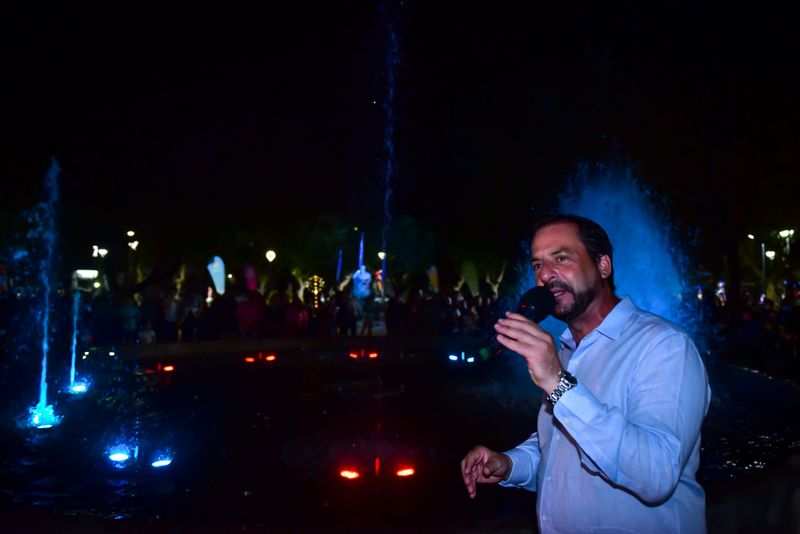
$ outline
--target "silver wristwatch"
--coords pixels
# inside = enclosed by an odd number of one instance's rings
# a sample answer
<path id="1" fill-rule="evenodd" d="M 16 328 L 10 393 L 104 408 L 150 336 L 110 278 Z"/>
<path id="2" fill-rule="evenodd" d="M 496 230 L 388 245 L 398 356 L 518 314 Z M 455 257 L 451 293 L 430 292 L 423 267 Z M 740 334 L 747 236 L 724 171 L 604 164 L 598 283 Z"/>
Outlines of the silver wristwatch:
<path id="1" fill-rule="evenodd" d="M 562 395 L 577 385 L 577 379 L 566 370 L 562 369 L 559 374 L 559 381 L 554 390 L 550 394 L 546 396 L 547 400 L 554 406 L 558 401 Z"/>

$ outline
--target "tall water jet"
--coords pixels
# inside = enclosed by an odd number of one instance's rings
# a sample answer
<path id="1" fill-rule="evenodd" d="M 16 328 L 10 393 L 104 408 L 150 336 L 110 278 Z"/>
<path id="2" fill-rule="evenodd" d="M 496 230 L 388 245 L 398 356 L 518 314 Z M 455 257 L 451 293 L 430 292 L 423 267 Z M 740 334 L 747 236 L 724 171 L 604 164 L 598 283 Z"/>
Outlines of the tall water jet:
<path id="1" fill-rule="evenodd" d="M 42 336 L 42 352 L 39 396 L 38 403 L 30 409 L 29 425 L 36 428 L 49 428 L 59 423 L 62 418 L 55 413 L 53 406 L 47 404 L 47 365 L 49 349 L 50 305 L 50 296 L 51 288 L 50 279 L 55 250 L 56 236 L 56 208 L 59 195 L 58 180 L 60 173 L 60 167 L 56 159 L 52 159 L 44 180 L 45 198 L 40 228 L 44 247 L 44 252 L 40 265 L 40 279 L 42 287 L 43 298 L 41 314 Z"/>
<path id="2" fill-rule="evenodd" d="M 384 221 L 382 235 L 382 244 L 381 249 L 384 253 L 381 259 L 382 278 L 387 281 L 388 235 L 392 220 L 391 209 L 392 184 L 396 170 L 395 135 L 395 110 L 394 106 L 396 87 L 396 70 L 399 63 L 399 48 L 397 36 L 389 13 L 385 13 L 388 19 L 388 43 L 386 53 L 386 90 L 384 102 L 385 125 L 384 130 L 384 149 L 385 153 L 384 176 Z"/>
<path id="3" fill-rule="evenodd" d="M 343 250 L 339 247 L 337 258 L 336 275 L 335 279 L 337 284 L 340 282 L 341 278 L 342 270 Z"/>
<path id="4" fill-rule="evenodd" d="M 364 234 L 362 231 L 360 238 L 359 247 L 358 262 L 357 267 L 359 271 L 364 265 Z"/>
<path id="5" fill-rule="evenodd" d="M 87 392 L 89 384 L 85 381 L 76 381 L 77 342 L 80 310 L 80 290 L 74 287 L 73 294 L 71 343 L 70 348 L 71 354 L 70 379 L 67 391 L 73 394 L 81 394 Z"/>

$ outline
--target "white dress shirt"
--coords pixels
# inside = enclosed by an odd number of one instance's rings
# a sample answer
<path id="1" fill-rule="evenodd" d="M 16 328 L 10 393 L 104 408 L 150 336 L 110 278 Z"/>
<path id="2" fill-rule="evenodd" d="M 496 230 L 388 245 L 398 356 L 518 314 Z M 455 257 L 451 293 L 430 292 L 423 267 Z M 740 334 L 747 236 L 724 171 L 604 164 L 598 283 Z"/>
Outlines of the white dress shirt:
<path id="1" fill-rule="evenodd" d="M 546 400 L 540 408 L 536 434 L 506 453 L 512 460 L 511 474 L 501 485 L 536 490 L 539 525 L 542 534 L 557 533 L 705 533 L 705 494 L 695 477 L 699 462 L 701 424 L 708 409 L 711 394 L 705 368 L 692 340 L 682 330 L 661 318 L 638 309 L 629 299 L 623 299 L 577 347 L 568 328 L 562 335 L 559 356 L 564 368 L 577 378 L 578 385 L 563 395 L 554 408 Z"/>

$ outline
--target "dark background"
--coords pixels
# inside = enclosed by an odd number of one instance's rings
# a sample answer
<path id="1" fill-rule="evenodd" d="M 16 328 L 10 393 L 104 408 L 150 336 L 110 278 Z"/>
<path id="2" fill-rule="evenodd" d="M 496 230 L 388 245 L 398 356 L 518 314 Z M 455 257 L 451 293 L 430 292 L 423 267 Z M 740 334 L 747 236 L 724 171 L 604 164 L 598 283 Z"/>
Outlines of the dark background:
<path id="1" fill-rule="evenodd" d="M 387 21 L 397 29 L 400 45 L 396 108 L 398 169 L 392 210 L 434 230 L 438 243 L 465 242 L 490 253 L 504 254 L 523 236 L 531 215 L 551 208 L 565 180 L 582 160 L 630 162 L 638 175 L 663 198 L 683 233 L 698 236 L 697 260 L 721 269 L 721 258 L 746 233 L 798 224 L 798 45 L 795 13 L 779 7 L 729 3 L 596 3 L 546 4 L 406 1 L 402 2 L 355 2 L 281 3 L 261 8 L 146 5 L 6 4 L 0 19 L 0 179 L 2 183 L 0 230 L 7 236 L 20 212 L 42 199 L 41 178 L 52 155 L 62 163 L 62 224 L 66 254 L 134 227 L 162 252 L 198 245 L 209 232 L 279 232 L 325 213 L 375 228 L 382 222 L 383 138 Z"/>

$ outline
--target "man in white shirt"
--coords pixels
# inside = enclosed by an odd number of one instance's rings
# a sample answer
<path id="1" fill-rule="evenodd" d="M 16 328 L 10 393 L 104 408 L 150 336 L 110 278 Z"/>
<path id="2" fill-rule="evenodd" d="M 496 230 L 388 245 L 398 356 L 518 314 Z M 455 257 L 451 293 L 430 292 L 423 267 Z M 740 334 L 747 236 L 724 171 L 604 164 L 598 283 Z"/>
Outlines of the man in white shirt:
<path id="1" fill-rule="evenodd" d="M 556 300 L 554 315 L 568 324 L 557 348 L 552 337 L 522 315 L 509 313 L 495 325 L 499 342 L 525 359 L 532 381 L 547 394 L 538 414 L 537 432 L 515 448 L 500 454 L 480 445 L 470 450 L 460 464 L 468 494 L 475 498 L 478 483 L 493 483 L 536 491 L 539 527 L 542 533 L 592 532 L 655 533 L 705 533 L 705 496 L 695 477 L 699 463 L 700 429 L 711 399 L 705 368 L 692 340 L 680 329 L 661 318 L 638 309 L 629 299 L 620 299 L 614 294 L 612 248 L 606 232 L 597 223 L 578 216 L 558 215 L 540 222 L 532 233 L 532 264 L 538 285 L 548 288 Z"/>

